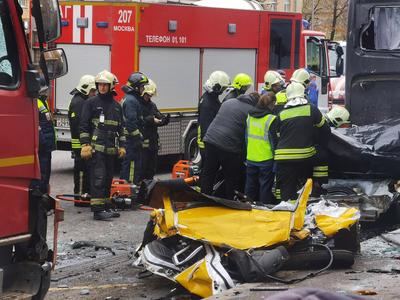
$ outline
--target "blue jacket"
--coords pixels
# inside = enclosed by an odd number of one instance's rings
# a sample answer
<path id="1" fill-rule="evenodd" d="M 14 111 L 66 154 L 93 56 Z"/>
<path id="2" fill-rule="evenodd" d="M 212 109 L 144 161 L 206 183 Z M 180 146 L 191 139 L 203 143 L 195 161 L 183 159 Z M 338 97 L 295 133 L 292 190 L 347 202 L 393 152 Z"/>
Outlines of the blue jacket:
<path id="1" fill-rule="evenodd" d="M 50 152 L 56 149 L 56 142 L 55 131 L 51 113 L 47 100 L 46 96 L 40 96 L 37 100 L 38 109 L 39 111 L 39 152 Z"/>
<path id="2" fill-rule="evenodd" d="M 133 141 L 135 145 L 141 145 L 141 131 L 143 127 L 143 114 L 141 105 L 139 101 L 139 97 L 136 93 L 130 92 L 125 92 L 125 96 L 122 103 L 123 115 L 126 130 L 125 134 L 128 141 Z"/>

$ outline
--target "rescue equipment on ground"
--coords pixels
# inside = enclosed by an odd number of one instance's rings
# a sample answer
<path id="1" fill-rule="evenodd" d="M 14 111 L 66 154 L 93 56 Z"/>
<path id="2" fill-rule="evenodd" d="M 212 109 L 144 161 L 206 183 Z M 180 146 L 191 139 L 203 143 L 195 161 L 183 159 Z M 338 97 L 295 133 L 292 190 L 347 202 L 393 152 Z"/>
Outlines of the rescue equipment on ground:
<path id="1" fill-rule="evenodd" d="M 187 160 L 180 160 L 173 166 L 172 177 L 173 178 L 179 178 L 183 179 L 192 177 L 198 175 L 199 175 L 200 171 L 199 166 L 198 166 L 191 162 Z"/>
<path id="2" fill-rule="evenodd" d="M 110 192 L 110 198 L 106 199 L 107 203 L 115 208 L 124 210 L 129 209 L 154 210 L 152 208 L 143 205 L 139 203 L 137 198 L 139 191 L 139 187 L 124 180 L 120 179 L 113 179 Z M 57 195 L 56 198 L 63 201 L 67 201 L 77 203 L 86 204 L 90 204 L 90 195 L 86 194 L 82 195 L 72 194 L 64 194 L 60 195 Z"/>

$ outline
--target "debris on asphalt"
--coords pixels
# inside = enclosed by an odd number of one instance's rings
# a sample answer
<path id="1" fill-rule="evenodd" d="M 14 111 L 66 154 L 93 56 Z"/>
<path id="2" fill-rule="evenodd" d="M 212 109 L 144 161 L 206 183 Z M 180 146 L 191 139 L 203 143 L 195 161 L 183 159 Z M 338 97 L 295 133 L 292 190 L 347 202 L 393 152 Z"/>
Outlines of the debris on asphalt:
<path id="1" fill-rule="evenodd" d="M 353 292 L 357 294 L 359 295 L 366 296 L 371 296 L 378 295 L 378 293 L 372 290 L 360 290 Z"/>
<path id="2" fill-rule="evenodd" d="M 88 289 L 83 289 L 80 291 L 80 295 L 89 295 L 90 294 L 90 290 Z"/>
<path id="3" fill-rule="evenodd" d="M 88 247 L 94 247 L 95 251 L 102 250 L 106 250 L 113 254 L 111 255 L 116 255 L 116 254 L 112 248 L 107 246 L 100 245 L 94 242 L 88 241 L 76 241 L 71 245 L 72 249 L 78 249 Z"/>

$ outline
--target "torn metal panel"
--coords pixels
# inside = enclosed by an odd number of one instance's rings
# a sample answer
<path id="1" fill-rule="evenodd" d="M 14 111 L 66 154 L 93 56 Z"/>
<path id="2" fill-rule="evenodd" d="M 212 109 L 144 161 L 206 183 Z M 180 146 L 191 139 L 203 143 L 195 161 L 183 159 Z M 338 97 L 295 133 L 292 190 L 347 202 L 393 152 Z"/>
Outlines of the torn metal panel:
<path id="1" fill-rule="evenodd" d="M 329 184 L 323 186 L 328 190 L 328 195 L 321 196 L 322 198 L 335 203 L 345 204 L 346 205 L 357 208 L 361 214 L 360 221 L 371 222 L 375 222 L 381 215 L 389 210 L 393 202 L 397 200 L 397 193 L 391 192 L 389 187 L 393 184 L 391 180 L 340 180 L 330 180 Z M 318 201 L 320 199 L 311 198 L 310 202 Z"/>

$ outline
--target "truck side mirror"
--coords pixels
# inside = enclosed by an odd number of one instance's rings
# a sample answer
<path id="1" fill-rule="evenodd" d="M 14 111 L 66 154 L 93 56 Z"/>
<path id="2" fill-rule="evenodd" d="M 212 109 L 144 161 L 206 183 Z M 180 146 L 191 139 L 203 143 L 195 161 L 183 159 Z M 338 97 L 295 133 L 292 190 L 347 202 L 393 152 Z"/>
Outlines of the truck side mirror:
<path id="1" fill-rule="evenodd" d="M 342 74 L 343 76 L 344 70 L 344 62 L 343 57 L 344 53 L 343 48 L 339 45 L 337 45 L 335 50 L 336 52 L 337 57 L 336 64 L 336 73 L 339 78 Z"/>
<path id="2" fill-rule="evenodd" d="M 41 56 L 40 65 L 44 73 L 47 74 L 47 78 L 50 80 L 56 79 L 68 73 L 68 65 L 64 50 L 60 48 L 56 48 L 58 49 L 54 49 L 43 51 Z"/>
<path id="3" fill-rule="evenodd" d="M 40 75 L 38 70 L 30 69 L 32 70 L 27 70 L 25 73 L 27 85 L 27 92 L 29 97 L 36 98 L 39 96 L 39 93 L 41 89 L 40 79 Z"/>

